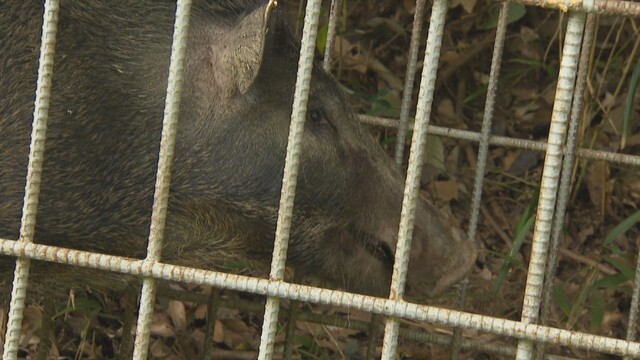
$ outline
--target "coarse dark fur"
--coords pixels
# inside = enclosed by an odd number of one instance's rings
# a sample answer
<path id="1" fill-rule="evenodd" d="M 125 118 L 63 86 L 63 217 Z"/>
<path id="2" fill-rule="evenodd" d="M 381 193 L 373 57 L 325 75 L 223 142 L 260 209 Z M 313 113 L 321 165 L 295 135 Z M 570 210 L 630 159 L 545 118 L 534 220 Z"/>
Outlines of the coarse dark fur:
<path id="1" fill-rule="evenodd" d="M 166 88 L 175 2 L 164 0 L 64 0 L 61 5 L 48 132 L 35 242 L 122 256 L 144 258 L 148 236 Z M 265 18 L 266 1 L 215 1 L 195 0 L 193 4 L 179 124 L 162 258 L 164 262 L 218 270 L 238 260 L 268 263 L 271 256 L 283 171 L 299 47 L 276 10 Z M 402 196 L 403 176 L 357 121 L 332 77 L 314 68 L 288 259 L 288 263 L 301 271 L 330 279 L 352 291 L 385 296 L 389 284 Z M 0 190 L 0 238 L 18 239 L 27 162 L 42 18 L 42 0 L 0 0 Z M 475 246 L 459 237 L 432 206 L 419 201 L 408 282 L 425 294 L 448 286 L 468 271 L 475 257 Z M 37 264 L 32 276 L 36 283 L 70 287 L 85 270 L 61 265 Z M 8 296 L 13 259 L 0 256 L 3 296 Z M 116 277 L 93 274 L 86 279 L 90 284 L 114 287 Z"/>

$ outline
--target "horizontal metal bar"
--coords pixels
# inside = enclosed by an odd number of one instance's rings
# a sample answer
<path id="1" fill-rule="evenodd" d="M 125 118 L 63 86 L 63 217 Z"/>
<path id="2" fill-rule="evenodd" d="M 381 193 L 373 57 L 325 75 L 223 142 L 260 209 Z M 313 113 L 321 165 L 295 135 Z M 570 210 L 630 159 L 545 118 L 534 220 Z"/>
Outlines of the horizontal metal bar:
<path id="1" fill-rule="evenodd" d="M 594 160 L 601 160 L 613 163 L 636 166 L 640 166 L 640 156 L 636 155 L 624 154 L 581 148 L 576 150 L 576 154 L 582 158 Z M 491 135 L 488 142 L 492 145 L 497 145 L 543 152 L 547 150 L 547 144 L 544 142 Z M 479 142 L 481 138 L 481 134 L 477 132 L 429 125 L 428 132 L 431 135 L 436 135 L 470 141 Z M 359 119 L 363 124 L 392 128 L 397 128 L 398 122 L 397 120 L 360 114 Z"/>
<path id="2" fill-rule="evenodd" d="M 640 17 L 640 3 L 631 1 L 611 0 L 499 0 L 502 1 L 507 1 L 511 3 L 520 3 L 526 5 L 541 7 L 546 8 L 557 9 L 566 12 L 571 11 L 575 11 L 611 15 L 630 17 Z"/>
<path id="3" fill-rule="evenodd" d="M 296 315 L 296 320 L 307 322 L 327 325 L 365 332 L 370 331 L 370 322 L 348 318 L 344 316 L 312 313 L 308 312 L 301 312 Z M 451 344 L 452 336 L 428 332 L 424 330 L 407 327 L 401 327 L 399 331 L 399 338 L 419 342 L 447 346 Z M 488 343 L 464 338 L 460 340 L 462 349 L 468 351 L 477 351 L 505 356 L 514 356 L 516 351 L 514 346 L 503 343 Z M 156 296 L 195 303 L 204 304 L 208 303 L 210 297 L 204 294 L 171 289 L 166 287 L 160 287 Z M 220 298 L 216 300 L 220 307 L 256 313 L 263 313 L 264 305 L 254 301 L 235 298 Z M 576 358 L 547 354 L 545 360 L 577 360 Z M 288 312 L 284 313 L 288 320 Z"/>
<path id="4" fill-rule="evenodd" d="M 326 289 L 284 282 L 192 268 L 149 261 L 69 249 L 31 243 L 21 243 L 14 240 L 0 239 L 0 250 L 1 254 L 104 270 L 121 273 L 216 287 L 241 291 L 262 295 L 343 307 L 448 326 L 459 327 L 522 339 L 539 341 L 624 356 L 640 357 L 640 343 L 582 333 L 510 320 L 429 306 Z"/>

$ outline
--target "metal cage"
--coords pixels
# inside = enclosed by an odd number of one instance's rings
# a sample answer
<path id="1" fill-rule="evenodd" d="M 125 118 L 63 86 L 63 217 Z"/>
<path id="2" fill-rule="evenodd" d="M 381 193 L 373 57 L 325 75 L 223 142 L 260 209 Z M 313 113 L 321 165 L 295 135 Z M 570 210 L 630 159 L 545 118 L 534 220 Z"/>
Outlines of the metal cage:
<path id="1" fill-rule="evenodd" d="M 259 359 L 272 359 L 280 301 L 286 299 L 358 309 L 387 316 L 383 342 L 382 359 L 395 359 L 398 335 L 443 344 L 452 343 L 454 358 L 461 349 L 492 352 L 521 359 L 534 358 L 534 344 L 550 343 L 640 359 L 640 344 L 635 337 L 639 287 L 635 285 L 627 337 L 623 340 L 545 326 L 547 310 L 542 305 L 542 298 L 549 298 L 555 269 L 559 237 L 565 215 L 571 170 L 576 157 L 601 160 L 640 167 L 640 156 L 575 148 L 579 112 L 582 108 L 589 48 L 593 37 L 594 14 L 640 17 L 640 3 L 615 0 L 586 0 L 566 1 L 516 0 L 523 4 L 558 9 L 567 12 L 568 18 L 548 141 L 538 142 L 490 135 L 497 82 L 505 39 L 508 3 L 502 4 L 495 44 L 481 133 L 437 127 L 429 123 L 447 4 L 447 0 L 434 0 L 431 15 L 409 158 L 392 284 L 392 297 L 385 299 L 290 283 L 283 280 L 296 183 L 309 86 L 322 0 L 307 0 L 302 42 L 270 279 L 263 279 L 165 264 L 160 257 L 167 206 L 171 168 L 181 92 L 183 66 L 191 1 L 178 0 L 151 226 L 146 260 L 138 260 L 36 244 L 33 239 L 46 132 L 56 34 L 59 0 L 47 0 L 45 7 L 31 147 L 20 234 L 20 239 L 0 239 L 0 252 L 17 258 L 3 358 L 7 360 L 16 360 L 28 280 L 30 258 L 135 275 L 144 278 L 133 355 L 134 359 L 146 359 L 149 345 L 151 315 L 156 293 L 156 279 L 172 280 L 267 295 Z M 446 136 L 478 142 L 479 149 L 468 233 L 470 239 L 475 239 L 488 146 L 493 145 L 544 151 L 545 156 L 521 321 L 517 321 L 411 303 L 403 300 L 416 199 L 427 134 Z M 417 1 L 400 121 L 364 116 L 360 118 L 365 123 L 398 128 L 398 142 L 402 145 L 409 126 L 409 113 L 423 17 L 426 5 L 424 0 Z M 399 330 L 399 318 L 409 319 L 496 334 L 519 339 L 517 348 L 494 347 L 461 338 L 459 330 L 452 338 L 446 336 Z M 331 47 L 339 0 L 332 0 L 327 47 Z M 404 146 L 397 146 L 396 161 L 402 160 Z M 350 321 L 349 326 L 366 328 L 367 324 Z M 324 65 L 328 69 L 330 61 L 327 50 Z M 536 356 L 543 357 L 540 346 Z M 313 320 L 303 314 L 298 318 Z"/>

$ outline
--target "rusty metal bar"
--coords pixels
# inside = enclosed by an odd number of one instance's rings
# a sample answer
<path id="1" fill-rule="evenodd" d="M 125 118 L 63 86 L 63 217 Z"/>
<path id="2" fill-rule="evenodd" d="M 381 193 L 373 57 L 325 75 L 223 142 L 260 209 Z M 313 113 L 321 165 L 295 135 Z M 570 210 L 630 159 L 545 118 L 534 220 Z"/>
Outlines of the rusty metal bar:
<path id="1" fill-rule="evenodd" d="M 416 114 L 408 167 L 404 190 L 401 214 L 389 298 L 401 302 L 403 298 L 408 267 L 415 216 L 416 201 L 419 191 L 419 186 L 426 146 L 427 136 L 427 128 L 429 124 L 439 58 L 446 13 L 448 6 L 448 0 L 435 0 L 432 9 L 424 59 L 424 66 L 421 78 Z M 399 323 L 397 318 L 389 317 L 386 321 L 383 341 L 382 360 L 396 359 L 397 340 L 399 329 Z"/>
<path id="2" fill-rule="evenodd" d="M 482 195 L 482 191 L 488 155 L 489 142 L 492 125 L 494 108 L 498 85 L 498 81 L 504 46 L 508 21 L 509 3 L 503 3 L 501 7 L 496 33 L 495 42 L 491 65 L 490 75 L 484 109 L 483 120 L 476 164 L 472 202 L 467 235 L 469 241 L 475 241 L 478 220 Z M 452 359 L 458 359 L 460 350 L 461 334 L 461 329 L 455 329 L 452 344 Z M 468 276 L 463 279 L 459 299 L 459 308 L 464 309 L 466 301 L 466 294 L 468 283 Z"/>
<path id="3" fill-rule="evenodd" d="M 327 37 L 325 47 L 325 51 L 323 59 L 323 70 L 328 73 L 329 73 L 331 69 L 331 65 L 333 45 L 335 38 L 337 19 L 339 14 L 339 10 L 341 5 L 341 0 L 331 0 L 331 4 L 330 11 L 328 27 L 327 32 Z"/>
<path id="4" fill-rule="evenodd" d="M 613 0 L 508 0 L 511 3 L 518 3 L 526 5 L 560 10 L 566 12 L 573 11 L 630 17 L 640 18 L 640 3 L 631 1 Z M 499 0 L 502 1 L 508 1 L 506 0 Z"/>
<path id="5" fill-rule="evenodd" d="M 410 115 L 412 96 L 413 95 L 414 81 L 416 72 L 418 55 L 423 24 L 423 20 L 426 6 L 426 0 L 417 0 L 416 4 L 409 51 L 408 62 L 405 77 L 400 115 L 398 122 L 398 128 L 395 153 L 395 160 L 398 165 L 402 165 L 404 154 L 408 120 Z"/>
<path id="6" fill-rule="evenodd" d="M 151 220 L 146 259 L 143 266 L 152 266 L 155 262 L 160 261 L 167 213 L 169 192 L 171 179 L 171 171 L 175 145 L 183 80 L 184 64 L 189 26 L 191 0 L 178 0 L 177 4 L 167 88 L 162 133 L 157 171 Z M 133 356 L 134 359 L 141 360 L 147 359 L 149 345 L 150 329 L 154 308 L 156 284 L 154 278 L 144 278 L 142 287 Z"/>
<path id="7" fill-rule="evenodd" d="M 306 9 L 302 40 L 294 98 L 290 128 L 278 216 L 270 276 L 271 280 L 275 282 L 282 281 L 284 276 L 286 258 L 288 246 L 300 158 L 302 147 L 302 138 L 312 71 L 319 18 L 321 0 L 309 0 Z M 279 309 L 280 299 L 276 297 L 269 297 L 266 304 L 260 345 L 259 360 L 270 360 L 273 353 Z"/>
<path id="8" fill-rule="evenodd" d="M 559 181 L 560 170 L 562 165 L 563 151 L 573 96 L 577 67 L 585 21 L 586 14 L 576 12 L 569 15 L 558 80 L 549 133 L 547 150 L 545 156 L 538 203 L 535 221 L 531 254 L 527 276 L 521 320 L 525 324 L 535 323 L 538 317 L 548 249 Z M 533 350 L 533 342 L 528 340 L 520 340 L 517 351 L 516 359 L 531 359 Z"/>
<path id="9" fill-rule="evenodd" d="M 636 155 L 616 153 L 605 151 L 582 148 L 577 149 L 577 155 L 585 159 L 600 160 L 620 164 L 640 166 L 640 156 Z M 489 144 L 544 152 L 548 149 L 548 144 L 544 142 L 500 136 L 490 135 Z M 454 129 L 432 125 L 428 125 L 428 132 L 429 134 L 477 142 L 481 141 L 481 134 L 476 132 L 466 130 Z M 365 124 L 393 128 L 397 127 L 397 122 L 396 120 L 366 115 L 360 115 L 359 120 Z"/>
<path id="10" fill-rule="evenodd" d="M 582 48 L 580 56 L 573 104 L 571 110 L 571 115 L 564 154 L 557 207 L 554 219 L 552 236 L 551 240 L 542 296 L 542 306 L 540 318 L 540 324 L 547 325 L 552 302 L 553 282 L 556 273 L 559 247 L 570 189 L 575 157 L 575 152 L 577 144 L 576 138 L 581 114 L 582 114 L 591 47 L 595 31 L 595 15 L 589 14 L 587 18 L 584 37 L 582 41 Z M 544 354 L 544 344 L 539 344 L 536 349 L 536 359 L 542 359 Z"/>
<path id="11" fill-rule="evenodd" d="M 303 285 L 193 268 L 156 262 L 150 265 L 143 260 L 109 255 L 5 239 L 0 239 L 0 254 L 66 264 L 158 279 L 177 281 L 200 285 L 205 285 L 263 295 L 360 310 L 395 317 L 455 327 L 463 327 L 473 330 L 533 341 L 539 341 L 617 355 L 640 357 L 640 342 L 633 342 L 516 321 L 417 304 Z"/>
<path id="12" fill-rule="evenodd" d="M 48 116 L 51 92 L 59 7 L 59 0 L 46 0 L 44 7 L 44 12 L 36 93 L 29 157 L 22 213 L 19 242 L 24 243 L 32 243 L 34 238 L 44 156 Z M 29 259 L 17 258 L 16 263 L 13 285 L 10 303 L 3 355 L 4 360 L 15 360 L 17 356 L 27 289 L 30 264 Z"/>

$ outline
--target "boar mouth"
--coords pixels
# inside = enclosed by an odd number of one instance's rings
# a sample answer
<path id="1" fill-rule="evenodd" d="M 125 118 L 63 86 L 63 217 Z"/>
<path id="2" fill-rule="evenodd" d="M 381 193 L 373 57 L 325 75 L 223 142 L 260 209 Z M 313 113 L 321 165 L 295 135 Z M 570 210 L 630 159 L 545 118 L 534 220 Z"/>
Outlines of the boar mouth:
<path id="1" fill-rule="evenodd" d="M 363 241 L 364 245 L 364 249 L 372 256 L 376 259 L 383 263 L 390 273 L 392 272 L 394 263 L 394 252 L 391 248 L 388 243 L 374 236 L 367 234 L 362 234 Z"/>
<path id="2" fill-rule="evenodd" d="M 388 296 L 389 294 L 391 282 L 391 278 L 395 261 L 395 251 L 388 242 L 368 234 L 363 234 L 362 238 L 364 250 L 371 256 L 383 265 L 387 273 L 388 279 L 382 282 L 384 288 L 377 290 L 382 292 L 377 293 L 378 296 Z M 411 284 L 405 282 L 405 290 L 411 293 L 412 289 Z"/>

